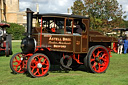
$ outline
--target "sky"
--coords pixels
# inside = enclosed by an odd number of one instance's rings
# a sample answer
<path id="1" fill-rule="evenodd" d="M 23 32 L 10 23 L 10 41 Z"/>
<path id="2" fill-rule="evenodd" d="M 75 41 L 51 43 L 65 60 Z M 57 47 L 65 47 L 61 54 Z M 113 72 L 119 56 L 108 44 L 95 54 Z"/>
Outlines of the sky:
<path id="1" fill-rule="evenodd" d="M 24 11 L 27 9 L 25 8 L 30 8 L 34 11 L 36 11 L 36 5 L 38 2 L 39 6 L 39 12 L 42 13 L 67 13 L 67 8 L 69 8 L 74 4 L 72 3 L 76 0 L 19 0 L 20 7 L 20 11 Z M 116 0 L 120 3 L 119 4 L 123 6 L 123 11 L 126 11 L 126 14 L 124 15 L 128 15 L 128 0 Z M 127 19 L 128 21 L 128 16 Z M 71 10 L 70 11 L 71 13 Z"/>

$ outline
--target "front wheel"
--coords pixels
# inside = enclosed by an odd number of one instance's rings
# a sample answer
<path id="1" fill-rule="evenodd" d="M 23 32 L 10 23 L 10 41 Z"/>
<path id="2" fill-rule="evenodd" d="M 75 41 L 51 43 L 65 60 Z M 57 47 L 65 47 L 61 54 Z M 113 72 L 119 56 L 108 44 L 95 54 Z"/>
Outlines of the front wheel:
<path id="1" fill-rule="evenodd" d="M 13 55 L 10 61 L 10 67 L 14 74 L 15 73 L 17 74 L 24 73 L 26 70 L 23 69 L 23 60 L 22 53 L 17 53 Z"/>
<path id="2" fill-rule="evenodd" d="M 84 60 L 84 64 L 86 65 L 89 72 L 98 73 L 104 73 L 107 69 L 109 65 L 109 62 L 110 56 L 108 51 L 104 46 L 98 45 L 96 46 L 95 46 L 92 48 L 91 49 L 88 53 L 85 59 Z"/>
<path id="3" fill-rule="evenodd" d="M 37 54 L 32 55 L 28 61 L 27 65 L 27 69 L 31 76 L 34 77 L 41 77 L 47 75 L 48 72 L 50 68 L 50 62 L 47 56 L 43 54 L 39 53 L 35 53 Z"/>

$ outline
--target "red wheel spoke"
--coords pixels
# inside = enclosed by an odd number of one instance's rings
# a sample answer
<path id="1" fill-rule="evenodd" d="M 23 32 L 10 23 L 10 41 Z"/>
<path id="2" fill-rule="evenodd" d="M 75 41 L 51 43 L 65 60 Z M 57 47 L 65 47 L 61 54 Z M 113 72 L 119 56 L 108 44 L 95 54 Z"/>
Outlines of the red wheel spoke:
<path id="1" fill-rule="evenodd" d="M 37 69 L 38 71 L 38 75 L 41 75 L 39 69 Z"/>
<path id="2" fill-rule="evenodd" d="M 32 73 L 36 67 L 37 66 L 33 66 L 32 69 Z"/>
<path id="3" fill-rule="evenodd" d="M 42 58 L 39 58 L 39 63 L 41 63 Z"/>
<path id="4" fill-rule="evenodd" d="M 47 63 L 44 65 L 48 66 L 50 64 Z"/>
<path id="5" fill-rule="evenodd" d="M 43 59 L 45 60 L 41 63 L 42 65 L 47 64 L 45 63 L 47 59 Z"/>
<path id="6" fill-rule="evenodd" d="M 99 59 L 103 59 L 105 55 L 106 57 L 106 54 L 105 54 L 104 54 L 100 57 L 99 58 Z"/>
<path id="7" fill-rule="evenodd" d="M 37 64 L 38 64 L 38 61 L 34 60 L 32 60 L 32 63 Z"/>
<path id="8" fill-rule="evenodd" d="M 98 52 L 96 56 L 97 58 L 99 55 L 102 51 L 99 51 L 98 49 Z"/>
<path id="9" fill-rule="evenodd" d="M 43 74 L 44 72 L 44 68 L 41 68 L 42 72 Z"/>
<path id="10" fill-rule="evenodd" d="M 39 58 L 38 63 L 41 63 L 41 58 Z"/>
<path id="11" fill-rule="evenodd" d="M 95 59 L 91 59 L 91 63 L 93 61 L 95 61 Z"/>
<path id="12" fill-rule="evenodd" d="M 15 69 L 17 72 L 17 67 Z"/>
<path id="13" fill-rule="evenodd" d="M 93 55 L 94 59 L 96 56 L 94 52 Z"/>
<path id="14" fill-rule="evenodd" d="M 17 60 L 16 56 L 15 59 L 16 60 L 12 62 L 16 62 L 20 63 L 21 61 L 22 60 Z"/>
<path id="15" fill-rule="evenodd" d="M 105 67 L 105 63 L 102 63 L 101 66 Z"/>
<path id="16" fill-rule="evenodd" d="M 95 61 L 92 67 L 95 71 L 96 69 L 96 63 Z"/>
<path id="17" fill-rule="evenodd" d="M 18 55 L 19 59 L 20 58 L 22 57 Z"/>
<path id="18" fill-rule="evenodd" d="M 38 71 L 37 71 L 33 74 L 36 75 Z"/>
<path id="19" fill-rule="evenodd" d="M 96 65 L 96 62 L 95 61 L 92 67 L 93 69 Z"/>
<path id="20" fill-rule="evenodd" d="M 18 61 L 16 57 L 15 56 L 15 60 Z"/>
<path id="21" fill-rule="evenodd" d="M 36 72 L 33 74 L 36 75 L 38 73 L 39 69 L 37 68 Z"/>
<path id="22" fill-rule="evenodd" d="M 37 56 L 38 62 L 40 58 L 38 57 L 40 56 Z"/>
<path id="23" fill-rule="evenodd" d="M 101 64 L 99 62 L 98 64 L 98 70 L 102 69 L 101 68 Z"/>
<path id="24" fill-rule="evenodd" d="M 101 59 L 105 62 L 108 60 L 105 59 Z"/>
<path id="25" fill-rule="evenodd" d="M 21 67 L 20 68 L 17 72 L 20 72 L 22 70 Z"/>
<path id="26" fill-rule="evenodd" d="M 42 68 L 45 70 L 49 69 L 48 68 L 47 66 L 46 68 Z"/>
<path id="27" fill-rule="evenodd" d="M 17 62 L 18 63 L 20 62 L 17 60 L 12 62 L 15 63 Z"/>
<path id="28" fill-rule="evenodd" d="M 13 63 L 17 62 L 18 61 L 13 61 Z"/>
<path id="29" fill-rule="evenodd" d="M 12 66 L 18 67 L 19 65 L 20 64 L 16 65 L 14 65 Z"/>
<path id="30" fill-rule="evenodd" d="M 96 70 L 96 67 L 94 65 L 93 69 Z"/>

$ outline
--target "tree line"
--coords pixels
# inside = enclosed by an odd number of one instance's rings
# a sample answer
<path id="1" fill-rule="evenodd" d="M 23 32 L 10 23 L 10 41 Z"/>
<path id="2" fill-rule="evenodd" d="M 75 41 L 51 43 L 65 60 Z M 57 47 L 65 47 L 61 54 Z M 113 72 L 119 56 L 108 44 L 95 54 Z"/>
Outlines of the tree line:
<path id="1" fill-rule="evenodd" d="M 127 12 L 123 11 L 122 5 L 119 4 L 117 0 L 76 0 L 71 8 L 72 9 L 72 13 L 75 15 L 79 15 L 84 16 L 89 15 L 90 19 L 90 29 L 92 29 L 107 32 L 105 33 L 110 32 L 111 32 L 113 28 L 119 27 L 120 28 L 127 28 L 128 26 L 128 21 L 126 21 L 124 20 L 128 17 L 124 14 Z"/>

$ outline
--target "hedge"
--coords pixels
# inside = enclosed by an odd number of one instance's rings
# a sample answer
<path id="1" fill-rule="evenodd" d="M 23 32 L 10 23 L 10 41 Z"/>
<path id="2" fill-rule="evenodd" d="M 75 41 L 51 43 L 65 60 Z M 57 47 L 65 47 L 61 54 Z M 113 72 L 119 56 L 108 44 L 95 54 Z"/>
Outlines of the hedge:
<path id="1" fill-rule="evenodd" d="M 7 32 L 8 34 L 12 34 L 12 39 L 17 40 L 23 39 L 24 35 L 23 37 L 23 33 L 25 33 L 25 27 L 21 25 L 14 23 L 8 23 L 10 24 L 10 28 L 7 28 Z"/>

